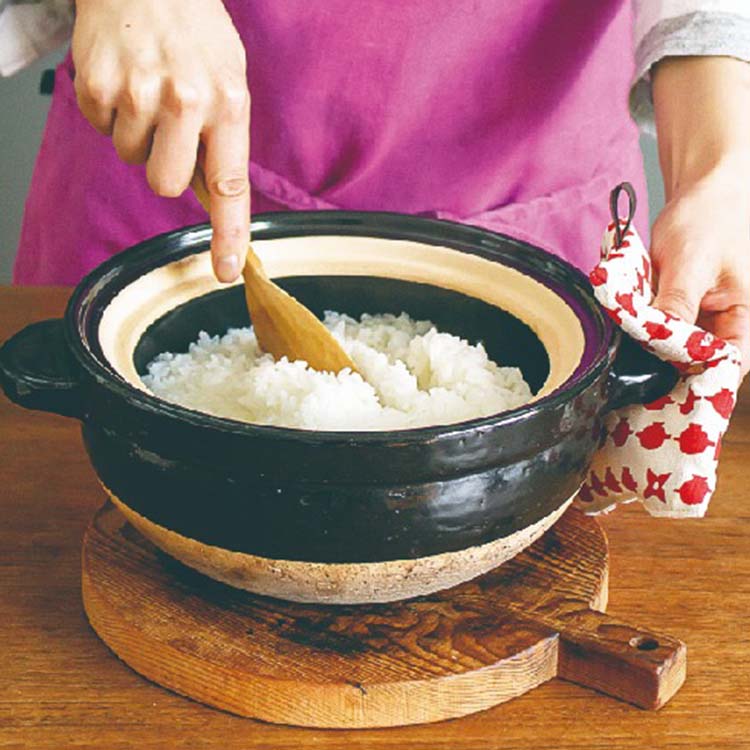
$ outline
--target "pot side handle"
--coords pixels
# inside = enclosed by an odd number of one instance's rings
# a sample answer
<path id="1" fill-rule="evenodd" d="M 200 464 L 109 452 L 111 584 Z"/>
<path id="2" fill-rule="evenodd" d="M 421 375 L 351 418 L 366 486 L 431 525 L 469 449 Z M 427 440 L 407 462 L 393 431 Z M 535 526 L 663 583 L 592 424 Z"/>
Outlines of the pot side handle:
<path id="1" fill-rule="evenodd" d="M 643 349 L 635 340 L 623 333 L 618 351 L 609 376 L 609 395 L 606 409 L 608 411 L 632 404 L 645 404 L 664 396 L 672 390 L 677 382 L 679 374 L 676 368 Z"/>
<path id="2" fill-rule="evenodd" d="M 81 372 L 65 341 L 63 319 L 49 319 L 29 325 L 7 340 L 0 348 L 0 386 L 10 400 L 26 408 L 56 413 L 65 416 L 82 418 Z"/>

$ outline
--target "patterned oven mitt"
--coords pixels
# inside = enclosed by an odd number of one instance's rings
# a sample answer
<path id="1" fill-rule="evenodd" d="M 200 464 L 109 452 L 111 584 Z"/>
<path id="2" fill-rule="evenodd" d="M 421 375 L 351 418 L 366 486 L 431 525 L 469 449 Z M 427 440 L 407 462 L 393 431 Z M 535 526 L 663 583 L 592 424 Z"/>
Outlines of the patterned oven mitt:
<path id="1" fill-rule="evenodd" d="M 613 220 L 603 238 L 601 261 L 589 275 L 596 298 L 619 327 L 646 349 L 678 369 L 680 376 L 673 392 L 649 404 L 629 406 L 612 411 L 605 418 L 605 435 L 579 494 L 578 505 L 588 514 L 610 509 L 619 502 L 640 500 L 651 515 L 670 517 L 702 517 L 715 489 L 720 445 L 734 407 L 740 379 L 740 354 L 735 346 L 697 327 L 652 307 L 651 265 L 647 251 L 631 223 L 636 200 L 632 187 L 626 183 L 613 189 L 611 199 Z M 617 202 L 621 191 L 626 191 L 630 201 L 629 219 L 618 219 Z"/>

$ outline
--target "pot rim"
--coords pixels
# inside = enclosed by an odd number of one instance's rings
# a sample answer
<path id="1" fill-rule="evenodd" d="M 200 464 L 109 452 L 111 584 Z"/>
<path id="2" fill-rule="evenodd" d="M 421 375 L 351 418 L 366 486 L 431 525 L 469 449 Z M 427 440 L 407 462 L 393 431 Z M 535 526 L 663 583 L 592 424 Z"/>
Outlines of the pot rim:
<path id="1" fill-rule="evenodd" d="M 586 341 L 586 348 L 593 347 L 589 363 L 583 358 L 574 372 L 549 394 L 527 404 L 496 414 L 449 424 L 381 431 L 355 431 L 315 430 L 251 423 L 214 415 L 172 403 L 132 386 L 109 364 L 93 331 L 97 331 L 103 311 L 120 290 L 149 271 L 203 250 L 211 235 L 210 223 L 196 224 L 151 237 L 114 255 L 87 274 L 75 288 L 65 311 L 65 336 L 69 348 L 85 371 L 101 386 L 139 410 L 188 423 L 193 426 L 272 439 L 294 440 L 300 443 L 362 445 L 428 443 L 508 426 L 531 418 L 543 410 L 559 407 L 586 389 L 614 359 L 620 340 L 620 333 L 596 303 L 585 275 L 566 261 L 542 249 L 508 235 L 461 223 L 393 212 L 343 211 L 296 211 L 258 214 L 252 219 L 251 232 L 256 239 L 328 235 L 359 236 L 412 241 L 441 246 L 477 255 L 512 267 L 530 276 L 561 297 L 560 290 L 567 281 L 568 305 L 573 299 L 580 305 L 574 312 L 583 326 L 582 310 L 601 335 L 599 342 Z M 524 252 L 509 258 L 504 255 L 509 245 Z"/>

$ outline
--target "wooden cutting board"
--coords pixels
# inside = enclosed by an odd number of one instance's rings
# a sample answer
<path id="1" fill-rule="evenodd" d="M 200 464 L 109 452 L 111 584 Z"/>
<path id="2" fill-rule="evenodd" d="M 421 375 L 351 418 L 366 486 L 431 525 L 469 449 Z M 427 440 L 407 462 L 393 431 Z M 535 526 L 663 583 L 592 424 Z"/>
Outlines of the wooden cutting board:
<path id="1" fill-rule="evenodd" d="M 644 708 L 658 709 L 678 691 L 686 675 L 686 646 L 678 640 L 619 622 L 603 612 L 607 600 L 608 560 L 606 537 L 597 521 L 571 510 L 535 544 L 505 565 L 473 581 L 433 595 L 395 604 L 344 606 L 303 605 L 264 598 L 217 583 L 165 556 L 130 527 L 109 502 L 96 514 L 84 538 L 82 583 L 84 605 L 91 625 L 106 644 L 132 668 L 156 683 L 196 700 L 244 716 L 280 723 L 320 727 L 379 727 L 431 722 L 480 711 L 522 694 L 555 676 L 569 680 Z"/>

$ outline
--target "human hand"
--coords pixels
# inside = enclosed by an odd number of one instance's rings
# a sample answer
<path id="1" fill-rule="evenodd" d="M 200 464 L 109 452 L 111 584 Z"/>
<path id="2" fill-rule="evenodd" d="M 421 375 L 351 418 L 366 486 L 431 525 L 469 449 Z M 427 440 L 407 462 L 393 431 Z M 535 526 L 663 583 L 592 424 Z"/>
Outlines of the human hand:
<path id="1" fill-rule="evenodd" d="M 654 98 L 660 154 L 667 203 L 652 229 L 651 250 L 657 285 L 656 306 L 689 322 L 697 322 L 701 327 L 735 344 L 741 352 L 743 376 L 750 370 L 750 166 L 750 65 L 727 58 L 676 58 L 659 64 L 654 75 Z"/>
<path id="2" fill-rule="evenodd" d="M 743 375 L 750 371 L 750 197 L 746 188 L 736 183 L 730 173 L 719 171 L 681 188 L 672 197 L 656 221 L 652 232 L 651 251 L 658 287 L 655 306 L 689 322 L 697 322 L 701 327 L 738 346 L 742 355 Z"/>
<path id="3" fill-rule="evenodd" d="M 246 256 L 250 216 L 250 192 L 248 176 L 250 102 L 246 79 L 245 49 L 221 0 L 77 0 L 72 49 L 76 72 L 75 87 L 79 106 L 86 119 L 100 132 L 111 137 L 120 159 L 131 164 L 146 163 L 147 180 L 155 193 L 175 198 L 187 188 L 195 169 L 199 149 L 209 191 L 213 236 L 211 250 L 214 270 L 218 279 L 229 283 L 239 276 Z"/>

